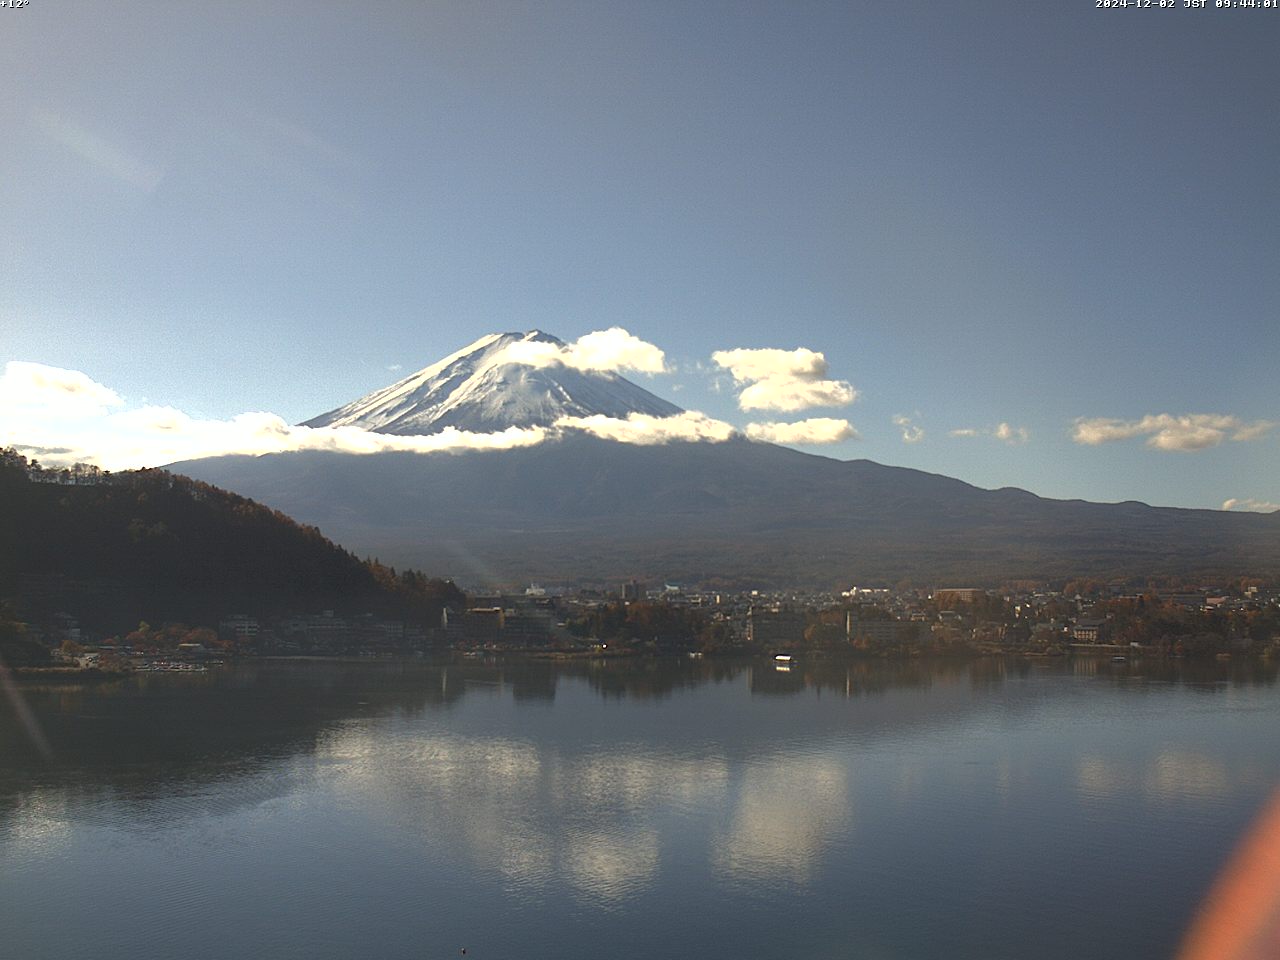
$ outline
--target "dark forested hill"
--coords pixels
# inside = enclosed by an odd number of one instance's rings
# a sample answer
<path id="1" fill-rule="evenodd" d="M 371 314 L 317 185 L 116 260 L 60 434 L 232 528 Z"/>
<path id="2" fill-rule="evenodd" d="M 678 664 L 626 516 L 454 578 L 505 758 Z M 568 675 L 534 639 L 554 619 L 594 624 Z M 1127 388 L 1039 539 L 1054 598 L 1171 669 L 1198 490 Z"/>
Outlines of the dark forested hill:
<path id="1" fill-rule="evenodd" d="M 988 583 L 1026 577 L 1280 574 L 1280 513 L 1267 515 L 1046 499 L 1019 489 L 984 490 L 948 477 L 860 460 L 844 462 L 747 440 L 638 446 L 582 436 L 522 449 L 445 454 L 384 453 L 373 455 L 309 452 L 189 461 L 174 468 L 257 498 L 324 528 L 352 548 L 481 584 L 527 580 L 660 579 L 756 586 L 916 580 Z"/>
<path id="2" fill-rule="evenodd" d="M 144 617 L 210 623 L 233 611 L 257 615 L 323 609 L 374 613 L 434 622 L 443 602 L 460 597 L 453 584 L 363 561 L 325 538 L 315 527 L 300 525 L 283 514 L 202 482 L 155 469 L 107 475 L 89 471 L 35 471 L 14 451 L 0 451 L 0 600 L 11 600 L 29 609 L 65 609 L 96 629 L 117 631 Z"/>

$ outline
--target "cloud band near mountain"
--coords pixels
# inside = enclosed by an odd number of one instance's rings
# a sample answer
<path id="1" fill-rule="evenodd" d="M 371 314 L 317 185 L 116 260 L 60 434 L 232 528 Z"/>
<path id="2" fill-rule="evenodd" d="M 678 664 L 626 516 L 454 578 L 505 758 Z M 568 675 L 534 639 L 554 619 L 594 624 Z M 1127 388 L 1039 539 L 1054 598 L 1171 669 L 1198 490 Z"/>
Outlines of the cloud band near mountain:
<path id="1" fill-rule="evenodd" d="M 729 372 L 739 389 L 738 404 L 741 410 L 773 410 L 793 412 L 819 407 L 836 407 L 850 405 L 857 397 L 857 392 L 847 381 L 827 379 L 828 365 L 823 353 L 803 348 L 788 350 L 771 348 L 751 349 L 720 350 L 712 354 L 713 362 Z"/>
<path id="2" fill-rule="evenodd" d="M 957 438 L 971 438 L 988 437 L 993 438 L 1011 446 L 1017 446 L 1028 442 L 1032 436 L 1026 427 L 1014 426 L 1007 422 L 1001 422 L 994 427 L 988 428 L 957 428 L 949 431 L 949 436 Z"/>
<path id="3" fill-rule="evenodd" d="M 666 371 L 665 354 L 659 347 L 639 338 L 620 327 L 613 327 L 606 330 L 588 333 L 572 343 L 560 344 L 535 340 L 519 341 L 508 346 L 502 355 L 502 362 L 518 363 L 538 367 L 543 367 L 557 364 L 585 371 L 612 372 L 627 370 L 656 374 Z"/>
<path id="4" fill-rule="evenodd" d="M 575 431 L 624 443 L 657 444 L 679 441 L 726 441 L 738 433 L 733 426 L 691 410 L 668 418 L 633 413 L 625 419 L 601 416 L 562 417 L 552 426 L 513 427 L 493 432 L 472 432 L 450 427 L 425 435 L 400 435 L 375 432 L 352 426 L 309 427 L 291 424 L 271 412 L 249 412 L 225 420 L 193 417 L 173 407 L 150 405 L 119 411 L 124 402 L 113 390 L 76 371 L 23 362 L 9 362 L 0 378 L 0 445 L 12 445 L 61 463 L 81 461 L 116 470 L 233 454 L 257 455 L 305 450 L 366 454 L 389 452 L 435 453 L 509 449 L 535 445 Z"/>
<path id="5" fill-rule="evenodd" d="M 1137 420 L 1125 420 L 1110 418 L 1078 418 L 1073 424 L 1072 439 L 1079 444 L 1092 446 L 1145 437 L 1147 446 L 1163 451 L 1192 452 L 1217 446 L 1225 440 L 1250 441 L 1263 437 L 1273 428 L 1274 422 L 1266 420 L 1245 421 L 1233 415 L 1195 413 L 1180 415 L 1163 414 L 1146 416 Z"/>
<path id="6" fill-rule="evenodd" d="M 818 445 L 835 443 L 847 440 L 860 439 L 860 435 L 848 420 L 833 418 L 811 418 L 795 422 L 765 422 L 748 424 L 745 431 L 749 439 L 785 444 Z"/>

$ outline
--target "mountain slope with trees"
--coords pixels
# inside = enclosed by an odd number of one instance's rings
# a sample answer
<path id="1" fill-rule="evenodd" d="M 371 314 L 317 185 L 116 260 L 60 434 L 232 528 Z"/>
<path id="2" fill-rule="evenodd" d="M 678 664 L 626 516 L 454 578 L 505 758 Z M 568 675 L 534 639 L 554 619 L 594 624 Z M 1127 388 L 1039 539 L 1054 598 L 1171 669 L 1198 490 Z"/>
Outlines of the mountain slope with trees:
<path id="1" fill-rule="evenodd" d="M 311 420 L 306 425 L 357 427 L 384 434 L 432 434 L 450 427 L 481 432 L 560 424 L 546 443 L 503 450 L 457 450 L 448 453 L 297 451 L 255 456 L 221 456 L 170 465 L 180 472 L 258 499 L 323 528 L 345 545 L 389 560 L 491 586 L 541 580 L 606 585 L 635 577 L 728 587 L 917 582 L 992 583 L 1021 578 L 1280 575 L 1280 512 L 1268 515 L 1047 499 L 1019 489 L 984 490 L 954 478 L 862 460 L 842 461 L 738 437 L 726 442 L 621 443 L 573 428 L 576 417 L 674 416 L 680 409 L 616 374 L 581 370 L 564 341 L 539 331 L 488 335 L 428 368 Z"/>
<path id="2" fill-rule="evenodd" d="M 284 514 L 208 484 L 158 469 L 108 474 L 89 467 L 63 471 L 42 469 L 12 450 L 2 450 L 0 458 L 0 597 L 36 614 L 65 610 L 96 631 L 129 629 L 141 618 L 211 624 L 233 611 L 258 616 L 324 609 L 372 613 L 420 622 L 437 622 L 442 604 L 463 599 L 452 583 L 362 560 L 325 538 L 315 527 L 298 524 Z"/>
<path id="3" fill-rule="evenodd" d="M 841 461 L 747 440 L 634 445 L 579 435 L 523 449 L 442 454 L 384 453 L 365 456 L 313 451 L 253 457 L 220 457 L 183 463 L 173 468 L 244 493 L 323 527 L 351 547 L 434 572 L 446 571 L 472 582 L 674 580 L 734 587 L 912 581 L 992 584 L 1015 578 L 1280 575 L 1280 516 L 1043 498 L 1019 489 L 984 490 L 956 479 L 862 460 Z"/>

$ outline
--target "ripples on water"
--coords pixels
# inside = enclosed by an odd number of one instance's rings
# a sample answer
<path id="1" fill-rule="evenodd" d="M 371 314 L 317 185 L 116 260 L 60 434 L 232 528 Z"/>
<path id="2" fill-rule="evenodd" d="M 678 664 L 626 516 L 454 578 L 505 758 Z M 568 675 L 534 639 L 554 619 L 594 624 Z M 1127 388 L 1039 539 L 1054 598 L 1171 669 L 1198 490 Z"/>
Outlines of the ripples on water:
<path id="1" fill-rule="evenodd" d="M 1209 881 L 1280 774 L 1275 673 L 1270 668 L 1010 663 L 806 664 L 784 675 L 767 663 L 652 661 L 555 664 L 511 661 L 436 665 L 255 665 L 199 677 L 157 677 L 84 687 L 25 689 L 55 756 L 44 761 L 9 714 L 0 727 L 0 919 L 12 957 L 446 957 L 467 946 L 469 957 L 1167 957 Z"/>

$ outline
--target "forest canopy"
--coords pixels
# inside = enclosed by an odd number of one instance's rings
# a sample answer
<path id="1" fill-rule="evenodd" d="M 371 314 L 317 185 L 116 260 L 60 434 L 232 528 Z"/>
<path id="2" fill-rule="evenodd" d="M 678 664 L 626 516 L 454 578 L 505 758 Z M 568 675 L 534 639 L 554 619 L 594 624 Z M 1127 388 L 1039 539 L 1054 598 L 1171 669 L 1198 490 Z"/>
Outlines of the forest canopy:
<path id="1" fill-rule="evenodd" d="M 209 625 L 232 612 L 263 616 L 318 609 L 371 613 L 422 623 L 438 623 L 442 606 L 466 600 L 453 583 L 361 559 L 325 538 L 316 527 L 299 524 L 284 514 L 225 490 L 159 469 L 109 473 L 93 467 L 45 468 L 13 449 L 0 449 L 0 597 L 36 614 L 67 610 L 93 629 L 111 631 L 130 628 L 143 617 Z"/>

